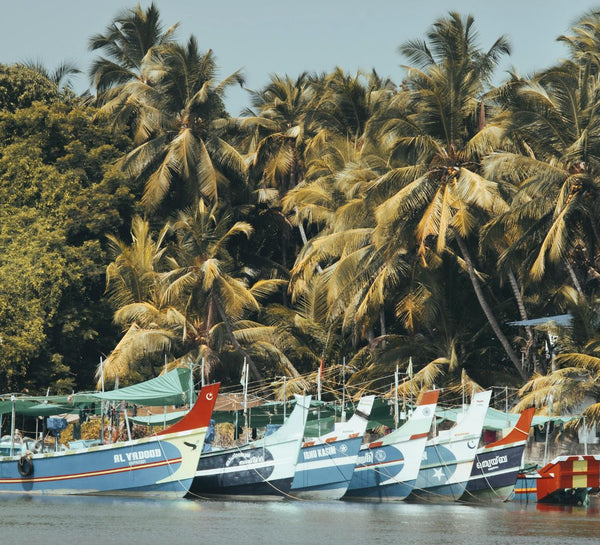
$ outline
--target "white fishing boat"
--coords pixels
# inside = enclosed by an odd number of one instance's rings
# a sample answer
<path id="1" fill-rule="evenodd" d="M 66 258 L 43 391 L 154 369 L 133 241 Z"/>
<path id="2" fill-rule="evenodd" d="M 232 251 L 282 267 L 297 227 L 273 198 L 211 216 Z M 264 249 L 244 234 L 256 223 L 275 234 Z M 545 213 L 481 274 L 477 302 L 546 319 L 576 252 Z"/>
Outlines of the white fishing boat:
<path id="1" fill-rule="evenodd" d="M 424 449 L 434 416 L 440 390 L 434 390 L 424 393 L 412 414 L 403 426 L 378 440 L 361 446 L 356 466 L 347 491 L 343 498 L 346 500 L 386 502 L 403 500 L 409 495 L 413 488 L 418 474 Z"/>
<path id="2" fill-rule="evenodd" d="M 335 423 L 333 431 L 319 437 L 306 439 L 302 444 L 290 492 L 290 496 L 302 499 L 327 500 L 336 500 L 341 498 L 345 493 L 352 477 L 375 398 L 371 395 L 362 397 L 352 417 L 346 422 Z"/>
<path id="3" fill-rule="evenodd" d="M 480 441 L 484 421 L 491 397 L 491 391 L 483 391 L 473 395 L 470 405 L 460 421 L 452 429 L 442 431 L 435 437 L 427 441 L 416 483 L 408 499 L 432 501 L 449 501 L 458 500 L 463 494 L 470 476 L 474 460 Z"/>

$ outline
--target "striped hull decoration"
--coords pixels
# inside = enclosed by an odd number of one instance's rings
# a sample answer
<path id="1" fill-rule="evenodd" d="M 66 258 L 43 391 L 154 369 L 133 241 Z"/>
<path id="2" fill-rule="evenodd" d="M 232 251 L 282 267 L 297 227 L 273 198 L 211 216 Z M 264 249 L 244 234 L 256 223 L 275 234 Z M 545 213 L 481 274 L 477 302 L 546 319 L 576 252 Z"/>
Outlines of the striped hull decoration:
<path id="1" fill-rule="evenodd" d="M 353 474 L 362 441 L 362 436 L 323 443 L 305 445 L 300 449 L 300 454 L 291 488 L 291 495 L 304 499 L 334 500 L 342 497 L 346 491 Z"/>
<path id="2" fill-rule="evenodd" d="M 182 457 L 179 448 L 167 441 L 155 441 L 119 447 L 110 445 L 57 454 L 40 454 L 32 456 L 33 470 L 31 476 L 23 477 L 18 473 L 18 460 L 0 462 L 0 491 L 37 494 L 104 494 L 151 495 L 164 491 L 167 495 L 184 496 L 191 483 L 191 477 L 173 480 L 182 463 Z"/>
<path id="3" fill-rule="evenodd" d="M 275 467 L 278 462 L 269 449 L 240 447 L 240 449 L 227 449 L 226 451 L 206 453 L 201 456 L 190 493 L 197 495 L 247 495 L 250 491 L 254 495 L 275 494 L 275 490 L 272 486 L 267 484 L 273 474 Z M 292 467 L 284 481 L 279 480 L 278 482 L 289 482 L 288 486 L 283 485 L 282 492 L 288 492 L 293 473 Z"/>
<path id="4" fill-rule="evenodd" d="M 356 500 L 377 500 L 382 502 L 403 500 L 409 495 L 413 488 L 418 472 L 425 441 L 425 437 L 410 441 L 410 439 L 391 445 L 363 445 L 347 492 L 343 499 Z"/>
<path id="5" fill-rule="evenodd" d="M 444 445 L 439 444 L 428 444 L 425 449 L 424 456 L 414 489 L 411 495 L 413 499 L 442 500 L 457 500 L 463 495 L 472 469 L 478 437 L 468 437 L 459 441 L 453 440 Z"/>
<path id="6" fill-rule="evenodd" d="M 203 453 L 200 457 L 190 491 L 191 497 L 219 497 L 238 496 L 259 498 L 265 496 L 269 498 L 288 496 L 302 442 L 303 433 L 310 404 L 311 396 L 296 396 L 296 406 L 285 423 L 273 433 L 251 443 L 226 449 L 218 449 Z"/>
<path id="7" fill-rule="evenodd" d="M 470 478 L 467 484 L 465 493 L 461 499 L 467 501 L 471 500 L 505 501 L 511 493 L 515 485 L 519 471 L 522 466 L 523 453 L 527 442 L 522 440 L 519 444 L 490 450 L 482 449 L 476 454 Z"/>

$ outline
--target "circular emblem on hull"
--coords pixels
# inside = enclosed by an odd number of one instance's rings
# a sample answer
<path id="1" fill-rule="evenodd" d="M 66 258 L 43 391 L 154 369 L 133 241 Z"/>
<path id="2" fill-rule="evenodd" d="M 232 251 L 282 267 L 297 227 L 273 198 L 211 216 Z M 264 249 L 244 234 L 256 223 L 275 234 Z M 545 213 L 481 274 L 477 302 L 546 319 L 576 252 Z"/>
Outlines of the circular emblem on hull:
<path id="1" fill-rule="evenodd" d="M 386 458 L 386 454 L 384 450 L 382 449 L 378 449 L 375 453 L 375 459 L 379 462 L 381 462 L 385 460 Z"/>

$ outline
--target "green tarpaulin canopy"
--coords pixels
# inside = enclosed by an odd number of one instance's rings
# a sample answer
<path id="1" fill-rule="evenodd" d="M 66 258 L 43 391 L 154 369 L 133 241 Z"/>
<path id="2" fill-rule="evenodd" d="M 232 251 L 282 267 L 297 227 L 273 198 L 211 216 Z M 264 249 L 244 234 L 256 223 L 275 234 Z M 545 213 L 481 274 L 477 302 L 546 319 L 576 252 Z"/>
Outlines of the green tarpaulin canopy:
<path id="1" fill-rule="evenodd" d="M 141 383 L 102 393 L 100 392 L 94 394 L 96 398 L 100 400 L 117 401 L 126 401 L 134 404 L 151 406 L 180 405 L 189 402 L 190 382 L 190 368 L 177 368 L 165 374 Z"/>
<path id="2" fill-rule="evenodd" d="M 105 392 L 96 392 L 78 393 L 67 396 L 15 396 L 14 404 L 16 413 L 32 416 L 46 416 L 67 413 L 77 413 L 80 409 L 102 401 L 124 401 L 134 404 L 151 406 L 180 405 L 188 402 L 190 389 L 190 368 L 177 368 L 165 374 L 142 383 Z M 11 413 L 13 403 L 10 395 L 0 396 L 0 414 Z"/>
<path id="3" fill-rule="evenodd" d="M 160 413 L 143 416 L 129 417 L 129 421 L 135 424 L 143 425 L 153 427 L 173 424 L 180 420 L 188 411 L 172 411 L 174 412 Z"/>
<path id="4" fill-rule="evenodd" d="M 519 418 L 520 414 L 507 413 L 491 408 L 487 412 L 484 422 L 483 428 L 488 430 L 499 431 L 507 428 L 511 428 L 515 426 Z M 463 409 L 436 409 L 436 417 L 440 420 L 446 420 L 455 422 L 460 418 L 463 413 Z M 531 426 L 542 425 L 548 421 L 559 422 L 566 422 L 579 417 L 573 416 L 560 416 L 534 416 Z"/>

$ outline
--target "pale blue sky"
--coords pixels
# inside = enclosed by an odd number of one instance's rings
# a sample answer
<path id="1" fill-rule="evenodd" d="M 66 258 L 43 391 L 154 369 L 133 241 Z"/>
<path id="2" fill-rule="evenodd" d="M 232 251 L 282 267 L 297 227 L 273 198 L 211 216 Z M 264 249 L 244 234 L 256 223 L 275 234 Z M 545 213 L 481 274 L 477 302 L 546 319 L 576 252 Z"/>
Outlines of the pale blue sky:
<path id="1" fill-rule="evenodd" d="M 167 26 L 179 21 L 178 39 L 183 42 L 192 34 L 196 36 L 201 50 L 213 49 L 223 78 L 238 69 L 243 69 L 249 88 L 257 89 L 266 84 L 271 73 L 296 75 L 303 71 L 329 71 L 338 66 L 353 74 L 359 69 L 368 70 L 375 68 L 379 74 L 399 83 L 403 77 L 402 58 L 397 52 L 398 45 L 407 40 L 421 37 L 436 19 L 452 11 L 474 15 L 481 45 L 488 48 L 502 33 L 509 37 L 514 51 L 501 70 L 515 68 L 521 75 L 548 66 L 566 55 L 565 47 L 555 41 L 557 36 L 568 31 L 572 23 L 586 11 L 600 7 L 600 0 L 454 0 L 253 0 L 156 0 L 163 22 Z M 138 2 L 118 0 L 0 0 L 0 63 L 8 64 L 28 60 L 40 61 L 51 70 L 63 61 L 73 61 L 87 74 L 93 55 L 86 49 L 91 34 L 102 32 L 121 10 L 135 6 Z M 247 95 L 243 90 L 230 90 L 227 98 L 230 114 L 235 115 L 248 104 Z M 74 83 L 78 92 L 88 88 L 87 75 L 81 75 Z M 141 6 L 146 7 L 152 2 L 141 0 Z"/>

